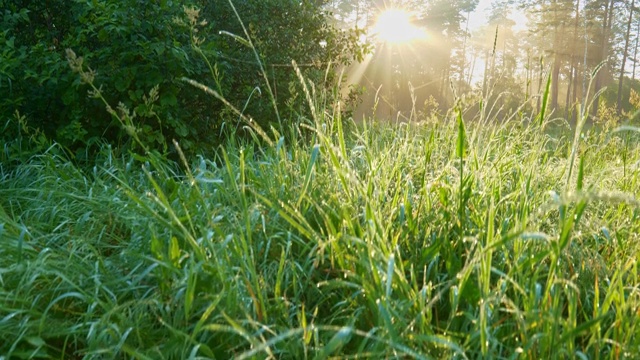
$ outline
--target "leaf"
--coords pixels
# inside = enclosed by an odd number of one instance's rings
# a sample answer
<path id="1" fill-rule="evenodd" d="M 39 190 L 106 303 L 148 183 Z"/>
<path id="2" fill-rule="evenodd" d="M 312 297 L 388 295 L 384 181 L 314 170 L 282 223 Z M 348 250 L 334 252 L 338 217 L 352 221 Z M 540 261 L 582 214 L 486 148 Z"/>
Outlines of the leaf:
<path id="1" fill-rule="evenodd" d="M 297 202 L 297 206 L 299 207 L 308 189 L 311 182 L 312 174 L 314 166 L 319 154 L 320 150 L 320 145 L 316 144 L 313 148 L 307 168 L 305 176 L 304 185 Z"/>
<path id="2" fill-rule="evenodd" d="M 545 91 L 543 95 L 540 113 L 539 116 L 539 124 L 542 125 L 544 120 L 545 115 L 549 96 L 550 92 L 551 82 L 551 72 L 549 72 L 545 88 Z"/>
<path id="3" fill-rule="evenodd" d="M 161 241 L 154 235 L 151 239 L 151 252 L 155 258 L 161 261 L 162 261 L 164 257 L 163 254 L 163 245 Z"/>
<path id="4" fill-rule="evenodd" d="M 460 109 L 457 110 L 458 128 L 458 135 L 456 149 L 456 156 L 460 158 L 461 160 L 464 156 L 465 148 L 465 129 L 464 122 L 462 117 L 462 113 Z"/>
<path id="5" fill-rule="evenodd" d="M 565 333 L 563 335 L 558 342 L 558 344 L 562 344 L 566 342 L 573 341 L 582 333 L 586 332 L 592 327 L 596 325 L 606 317 L 606 313 L 600 316 L 589 320 L 582 323 L 576 327 Z"/>
<path id="6" fill-rule="evenodd" d="M 166 106 L 176 106 L 178 102 L 176 97 L 174 94 L 168 93 L 170 94 L 166 94 L 160 98 L 160 102 L 161 106 L 165 107 Z"/>
<path id="7" fill-rule="evenodd" d="M 625 126 L 621 126 L 613 130 L 613 133 L 625 131 L 631 131 L 640 132 L 640 127 L 631 126 L 627 125 L 623 125 Z M 638 111 L 635 115 L 640 114 L 640 111 Z"/>
<path id="8" fill-rule="evenodd" d="M 37 336 L 26 337 L 26 341 L 30 344 L 37 347 L 41 347 L 46 345 L 46 343 L 41 337 Z"/>
<path id="9" fill-rule="evenodd" d="M 314 359 L 317 360 L 327 359 L 330 355 L 341 349 L 344 345 L 348 343 L 351 338 L 353 331 L 352 327 L 343 327 L 333 336 L 327 345 L 325 345 Z"/>
<path id="10" fill-rule="evenodd" d="M 118 77 L 116 77 L 114 84 L 115 88 L 120 92 L 122 92 L 126 91 L 129 87 L 133 79 L 128 75 L 130 74 L 124 74 Z"/>
<path id="11" fill-rule="evenodd" d="M 181 124 L 178 125 L 180 126 L 176 126 L 175 130 L 176 134 L 180 136 L 181 137 L 186 137 L 188 134 L 189 133 L 187 127 Z"/>
<path id="12" fill-rule="evenodd" d="M 187 285 L 185 293 L 185 300 L 184 304 L 185 314 L 185 320 L 187 323 L 190 321 L 192 305 L 195 297 L 195 291 L 197 282 L 197 278 L 198 274 L 197 269 L 194 269 L 194 266 L 190 266 L 187 270 L 188 272 Z"/>
<path id="13" fill-rule="evenodd" d="M 579 170 L 577 181 L 577 190 L 582 190 L 583 186 L 584 172 L 584 157 L 581 157 L 580 159 Z"/>
<path id="14" fill-rule="evenodd" d="M 169 252 L 169 258 L 171 262 L 175 267 L 179 266 L 180 250 L 177 238 L 176 237 L 172 237 L 170 241 Z"/>
<path id="15" fill-rule="evenodd" d="M 386 277 L 387 275 L 386 284 L 386 289 L 385 294 L 388 300 L 390 297 L 392 292 L 393 278 L 394 271 L 395 267 L 395 257 L 393 253 L 389 256 L 387 267 L 387 272 Z"/>
<path id="16" fill-rule="evenodd" d="M 245 39 L 239 36 L 227 31 L 225 31 L 223 30 L 218 33 L 221 35 L 226 35 L 232 37 L 232 38 L 245 46 L 249 47 L 250 48 L 252 47 L 250 43 Z"/>

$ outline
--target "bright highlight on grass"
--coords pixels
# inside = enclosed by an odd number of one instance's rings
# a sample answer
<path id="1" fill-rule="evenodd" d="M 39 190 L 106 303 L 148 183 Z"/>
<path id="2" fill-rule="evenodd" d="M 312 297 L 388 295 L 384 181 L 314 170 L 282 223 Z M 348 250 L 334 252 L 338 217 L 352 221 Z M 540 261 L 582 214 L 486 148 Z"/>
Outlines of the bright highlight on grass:
<path id="1" fill-rule="evenodd" d="M 417 27 L 411 23 L 411 17 L 409 13 L 401 9 L 387 9 L 379 15 L 378 19 L 373 29 L 373 33 L 381 40 L 388 43 L 397 44 L 402 44 L 417 40 L 425 39 L 427 35 L 424 29 Z"/>

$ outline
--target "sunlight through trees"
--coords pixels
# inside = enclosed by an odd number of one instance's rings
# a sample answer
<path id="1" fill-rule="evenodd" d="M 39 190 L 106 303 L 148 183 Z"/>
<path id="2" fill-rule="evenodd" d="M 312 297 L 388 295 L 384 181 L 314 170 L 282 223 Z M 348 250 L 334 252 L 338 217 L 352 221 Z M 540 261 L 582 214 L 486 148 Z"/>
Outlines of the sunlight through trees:
<path id="1" fill-rule="evenodd" d="M 559 0 L 549 1 L 527 0 L 461 1 L 421 0 L 364 2 L 356 0 L 335 0 L 327 2 L 327 7 L 340 15 L 335 18 L 352 26 L 368 26 L 374 43 L 372 58 L 368 59 L 366 68 L 353 67 L 361 84 L 367 87 L 369 95 L 379 94 L 383 117 L 395 116 L 399 112 L 406 114 L 417 105 L 419 109 L 432 98 L 444 108 L 458 96 L 474 90 L 489 95 L 505 109 L 515 109 L 525 97 L 531 102 L 528 111 L 537 111 L 540 105 L 539 96 L 543 89 L 547 76 L 551 76 L 550 106 L 570 118 L 576 117 L 577 106 L 601 93 L 601 97 L 592 109 L 594 116 L 601 104 L 616 107 L 619 112 L 630 110 L 629 97 L 631 88 L 640 89 L 638 78 L 638 3 L 633 0 Z M 370 108 L 373 100 L 366 97 L 363 108 Z"/>

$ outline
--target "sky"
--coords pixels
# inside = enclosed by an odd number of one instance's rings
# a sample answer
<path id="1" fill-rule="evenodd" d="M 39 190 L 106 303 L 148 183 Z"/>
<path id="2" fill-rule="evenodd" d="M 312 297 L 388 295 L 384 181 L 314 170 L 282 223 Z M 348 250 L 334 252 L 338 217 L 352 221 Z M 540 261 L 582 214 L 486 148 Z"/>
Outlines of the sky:
<path id="1" fill-rule="evenodd" d="M 480 0 L 478 5 L 475 11 L 470 15 L 469 24 L 470 29 L 474 30 L 486 24 L 486 20 L 489 8 L 491 4 L 491 0 Z"/>
<path id="2" fill-rule="evenodd" d="M 492 0 L 480 0 L 478 5 L 475 11 L 470 15 L 469 26 L 472 31 L 486 24 L 486 20 L 490 9 Z M 525 29 L 528 21 L 526 17 L 523 12 L 514 10 L 510 16 L 510 18 L 516 22 L 516 26 L 514 26 L 514 30 L 516 31 Z"/>

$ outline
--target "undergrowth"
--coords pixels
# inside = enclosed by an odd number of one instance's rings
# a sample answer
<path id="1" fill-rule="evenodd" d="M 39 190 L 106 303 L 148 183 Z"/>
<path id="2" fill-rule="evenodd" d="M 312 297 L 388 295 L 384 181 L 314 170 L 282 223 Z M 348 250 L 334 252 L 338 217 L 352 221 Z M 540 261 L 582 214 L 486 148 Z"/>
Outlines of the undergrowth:
<path id="1" fill-rule="evenodd" d="M 276 141 L 270 146 L 230 139 L 217 161 L 201 158 L 175 165 L 155 155 L 118 155 L 106 145 L 92 169 L 80 169 L 52 149 L 2 172 L 0 191 L 0 314 L 0 351 L 7 358 L 129 357 L 134 358 L 327 358 L 332 356 L 370 358 L 546 358 L 550 357 L 627 358 L 640 353 L 638 246 L 638 137 L 636 132 L 585 133 L 571 140 L 571 134 L 548 136 L 536 123 L 466 124 L 459 110 L 439 122 L 389 125 L 366 121 L 345 135 L 338 114 L 324 113 L 305 129 L 313 132 L 313 141 Z"/>

